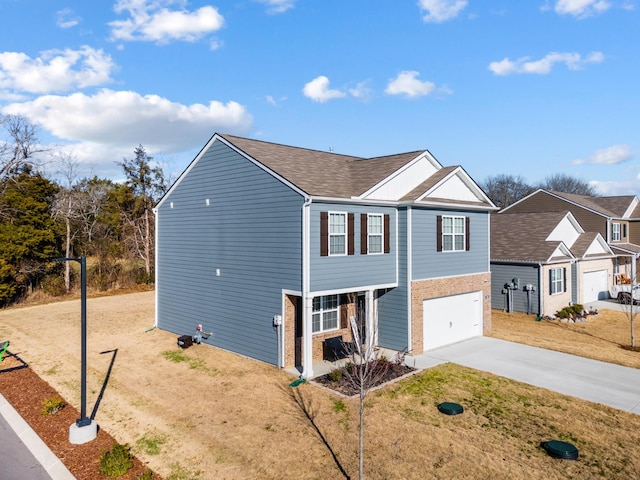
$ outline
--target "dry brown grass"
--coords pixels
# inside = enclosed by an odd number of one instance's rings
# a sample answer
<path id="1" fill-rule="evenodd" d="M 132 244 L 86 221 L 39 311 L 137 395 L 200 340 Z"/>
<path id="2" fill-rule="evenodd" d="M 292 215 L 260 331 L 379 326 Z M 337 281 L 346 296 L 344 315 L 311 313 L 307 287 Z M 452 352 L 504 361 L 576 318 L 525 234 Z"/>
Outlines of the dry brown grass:
<path id="1" fill-rule="evenodd" d="M 640 368 L 640 353 L 627 350 L 621 347 L 630 345 L 630 323 L 624 311 L 602 310 L 595 316 L 589 316 L 586 323 L 563 323 L 558 320 L 547 320 L 535 321 L 536 316 L 527 315 L 522 313 L 507 313 L 495 310 L 492 313 L 492 337 L 563 352 L 635 368 Z M 636 333 L 636 344 L 640 341 Z M 640 323 L 640 315 L 636 322 Z"/>
<path id="2" fill-rule="evenodd" d="M 201 344 L 182 351 L 176 348 L 176 335 L 159 330 L 147 331 L 153 323 L 153 292 L 91 299 L 88 304 L 89 411 L 94 406 L 116 348 L 113 370 L 96 418 L 98 424 L 122 443 L 133 445 L 136 455 L 169 480 L 351 478 L 357 476 L 357 403 L 310 384 L 288 387 L 293 378 L 271 366 Z M 575 399 L 448 363 L 372 393 L 368 398 L 365 473 L 370 479 L 500 479 L 635 478 L 640 466 L 640 416 Z M 19 354 L 69 402 L 77 407 L 79 394 L 79 303 L 75 301 L 0 311 L 0 339 L 11 339 L 12 351 Z M 579 461 L 552 460 L 539 446 L 539 442 L 552 439 L 570 441 L 580 449 Z M 465 414 L 449 418 L 437 411 L 436 405 L 443 401 L 460 402 L 465 408 Z"/>

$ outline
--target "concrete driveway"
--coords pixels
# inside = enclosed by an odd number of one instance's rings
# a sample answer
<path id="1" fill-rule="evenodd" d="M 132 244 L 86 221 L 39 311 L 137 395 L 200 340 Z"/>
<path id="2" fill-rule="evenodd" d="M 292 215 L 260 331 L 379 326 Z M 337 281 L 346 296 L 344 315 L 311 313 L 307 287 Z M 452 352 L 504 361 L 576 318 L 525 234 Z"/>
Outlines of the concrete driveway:
<path id="1" fill-rule="evenodd" d="M 558 352 L 487 337 L 477 337 L 466 341 L 432 350 L 422 355 L 406 357 L 406 364 L 418 368 L 427 368 L 444 363 L 449 362 L 484 371 L 532 385 L 633 413 L 640 414 L 640 370 L 598 361 Z"/>

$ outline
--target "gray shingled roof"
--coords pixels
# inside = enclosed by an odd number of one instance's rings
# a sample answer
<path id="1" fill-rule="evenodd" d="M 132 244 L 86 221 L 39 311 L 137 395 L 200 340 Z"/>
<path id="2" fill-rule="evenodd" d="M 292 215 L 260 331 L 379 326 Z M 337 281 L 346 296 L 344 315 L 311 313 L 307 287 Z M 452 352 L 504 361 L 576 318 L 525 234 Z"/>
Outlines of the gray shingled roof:
<path id="1" fill-rule="evenodd" d="M 417 151 L 394 155 L 370 158 L 369 159 L 295 147 L 227 135 L 219 135 L 248 155 L 310 195 L 343 198 L 349 198 L 360 195 L 385 178 L 420 155 L 424 151 Z"/>
<path id="2" fill-rule="evenodd" d="M 522 213 L 491 215 L 491 237 L 490 254 L 491 260 L 538 262 L 544 262 L 548 261 L 560 242 L 547 242 L 546 238 L 568 212 Z"/>
<path id="3" fill-rule="evenodd" d="M 618 218 L 622 218 L 627 209 L 636 197 L 632 195 L 623 196 L 593 197 L 567 193 L 563 192 L 553 191 L 552 193 L 573 202 L 586 207 L 609 217 Z"/>

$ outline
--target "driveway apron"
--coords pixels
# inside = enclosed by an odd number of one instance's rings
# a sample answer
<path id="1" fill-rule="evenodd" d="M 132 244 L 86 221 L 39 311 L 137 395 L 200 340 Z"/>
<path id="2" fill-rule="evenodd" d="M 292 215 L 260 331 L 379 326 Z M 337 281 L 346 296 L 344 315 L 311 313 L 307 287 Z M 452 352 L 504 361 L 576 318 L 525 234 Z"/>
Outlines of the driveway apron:
<path id="1" fill-rule="evenodd" d="M 544 349 L 515 343 L 488 337 L 478 337 L 466 341 L 432 350 L 422 355 L 407 358 L 407 364 L 420 368 L 427 368 L 441 363 L 450 362 L 501 376 L 539 387 L 633 413 L 640 414 L 640 370 Z"/>

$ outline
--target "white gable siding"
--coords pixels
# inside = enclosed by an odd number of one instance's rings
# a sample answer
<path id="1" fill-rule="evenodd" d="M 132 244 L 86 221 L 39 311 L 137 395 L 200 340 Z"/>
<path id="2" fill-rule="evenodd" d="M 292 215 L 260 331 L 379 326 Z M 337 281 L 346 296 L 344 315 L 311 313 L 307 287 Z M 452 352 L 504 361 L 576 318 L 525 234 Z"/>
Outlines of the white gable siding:
<path id="1" fill-rule="evenodd" d="M 474 202 L 483 201 L 484 199 L 478 197 L 474 191 L 457 175 L 447 178 L 447 180 L 430 192 L 426 198 L 432 197 L 433 198 L 442 198 L 451 200 L 466 201 L 470 201 Z"/>
<path id="2" fill-rule="evenodd" d="M 574 223 L 566 216 L 558 224 L 549 235 L 546 239 L 548 241 L 562 241 L 569 248 L 571 248 L 582 232 L 580 232 Z"/>
<path id="3" fill-rule="evenodd" d="M 598 239 L 594 239 L 594 240 L 588 248 L 585 253 L 585 255 L 604 255 L 612 253 L 604 246 L 601 243 Z"/>
<path id="4" fill-rule="evenodd" d="M 442 167 L 436 162 L 432 162 L 428 157 L 424 156 L 410 165 L 406 168 L 398 172 L 392 177 L 386 179 L 364 195 L 363 198 L 381 200 L 389 200 L 396 201 L 403 197 L 440 169 Z"/>

